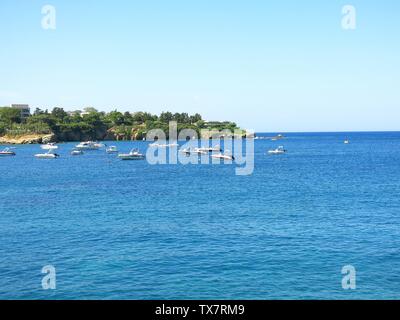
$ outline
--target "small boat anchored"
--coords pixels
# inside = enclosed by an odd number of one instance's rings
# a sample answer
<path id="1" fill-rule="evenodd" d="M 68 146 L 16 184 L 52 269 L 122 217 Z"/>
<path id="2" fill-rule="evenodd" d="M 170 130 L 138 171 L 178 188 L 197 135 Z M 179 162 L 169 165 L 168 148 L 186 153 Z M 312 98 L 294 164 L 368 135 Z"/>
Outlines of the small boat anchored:
<path id="1" fill-rule="evenodd" d="M 222 152 L 222 150 L 220 146 L 221 145 L 217 145 L 213 147 L 204 147 L 196 148 L 195 150 L 199 152 Z"/>
<path id="2" fill-rule="evenodd" d="M 271 150 L 268 151 L 268 154 L 274 155 L 285 154 L 287 151 L 283 146 L 279 146 L 278 148 Z"/>
<path id="3" fill-rule="evenodd" d="M 149 144 L 149 147 L 166 148 L 177 147 L 180 145 L 176 143 L 165 144 L 167 143 L 163 144 L 156 143 L 153 143 Z"/>
<path id="4" fill-rule="evenodd" d="M 118 154 L 118 158 L 119 158 L 122 160 L 141 160 L 145 159 L 145 155 L 140 153 L 138 149 L 133 149 L 127 154 Z"/>
<path id="5" fill-rule="evenodd" d="M 103 146 L 103 145 L 92 141 L 88 141 L 86 142 L 82 142 L 75 146 L 77 147 L 74 148 L 78 149 L 83 150 L 97 150 Z"/>
<path id="6" fill-rule="evenodd" d="M 55 153 L 53 153 L 53 150 L 48 150 L 48 152 L 43 154 L 35 154 L 34 157 L 41 159 L 54 159 L 59 157 L 59 155 Z"/>
<path id="7" fill-rule="evenodd" d="M 213 158 L 227 160 L 235 160 L 234 156 L 226 152 L 224 153 L 214 154 L 210 156 Z"/>
<path id="8" fill-rule="evenodd" d="M 46 150 L 55 150 L 59 148 L 55 143 L 49 143 L 47 144 L 41 145 L 41 149 Z"/>
<path id="9" fill-rule="evenodd" d="M 85 153 L 81 150 L 77 149 L 73 149 L 71 152 L 71 155 L 75 156 L 79 155 L 83 155 Z"/>
<path id="10" fill-rule="evenodd" d="M 15 152 L 11 150 L 13 148 L 7 147 L 1 151 L 0 152 L 0 156 L 15 156 L 16 154 Z"/>
<path id="11" fill-rule="evenodd" d="M 118 150 L 116 146 L 110 146 L 106 148 L 106 153 L 110 154 L 117 153 L 118 153 Z"/>

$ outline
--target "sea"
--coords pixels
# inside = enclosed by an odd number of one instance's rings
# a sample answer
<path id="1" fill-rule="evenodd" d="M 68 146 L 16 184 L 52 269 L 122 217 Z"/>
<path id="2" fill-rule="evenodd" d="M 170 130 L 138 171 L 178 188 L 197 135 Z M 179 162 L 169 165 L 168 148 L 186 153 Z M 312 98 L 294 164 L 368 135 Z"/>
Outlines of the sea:
<path id="1" fill-rule="evenodd" d="M 33 155 L 41 152 L 39 145 L 17 145 L 16 157 L 0 157 L 0 299 L 274 299 L 400 299 L 400 132 L 354 132 L 349 133 L 287 133 L 281 141 L 271 141 L 272 133 L 259 133 L 264 139 L 254 140 L 254 172 L 249 175 L 236 175 L 236 164 L 151 164 L 147 161 L 123 161 L 101 150 L 87 152 L 80 156 L 71 156 L 70 151 L 77 143 L 59 143 L 59 158 L 54 160 L 35 159 Z M 149 143 L 144 141 L 105 142 L 114 145 L 123 153 L 137 147 L 145 153 Z M 287 151 L 284 155 L 269 155 L 268 151 L 282 145 Z"/>

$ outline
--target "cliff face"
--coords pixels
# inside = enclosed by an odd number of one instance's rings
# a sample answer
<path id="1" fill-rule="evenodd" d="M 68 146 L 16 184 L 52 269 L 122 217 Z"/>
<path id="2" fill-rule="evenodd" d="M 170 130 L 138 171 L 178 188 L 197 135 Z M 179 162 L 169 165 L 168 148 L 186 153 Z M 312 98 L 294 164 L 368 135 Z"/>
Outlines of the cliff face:
<path id="1" fill-rule="evenodd" d="M 36 144 L 54 142 L 57 140 L 55 135 L 53 134 L 25 134 L 27 135 L 13 136 L 5 135 L 1 137 L 0 138 L 0 143 L 3 144 Z"/>

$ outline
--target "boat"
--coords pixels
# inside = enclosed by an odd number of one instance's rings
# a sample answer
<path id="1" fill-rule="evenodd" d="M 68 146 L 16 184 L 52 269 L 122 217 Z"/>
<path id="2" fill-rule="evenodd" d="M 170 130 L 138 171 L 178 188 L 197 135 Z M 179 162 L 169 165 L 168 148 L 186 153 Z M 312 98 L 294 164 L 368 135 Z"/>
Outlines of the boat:
<path id="1" fill-rule="evenodd" d="M 151 147 L 165 148 L 176 147 L 180 145 L 176 143 L 166 144 L 152 143 L 148 145 Z"/>
<path id="2" fill-rule="evenodd" d="M 284 139 L 284 136 L 281 134 L 279 134 L 271 138 L 272 141 L 276 141 L 279 140 Z"/>
<path id="3" fill-rule="evenodd" d="M 196 148 L 195 150 L 199 152 L 222 152 L 222 150 L 220 146 L 221 145 L 217 145 L 213 147 L 206 147 Z"/>
<path id="4" fill-rule="evenodd" d="M 43 154 L 37 154 L 33 155 L 37 158 L 44 159 L 54 159 L 59 157 L 59 155 L 55 153 L 54 154 L 52 150 L 48 150 L 48 152 Z"/>
<path id="5" fill-rule="evenodd" d="M 345 144 L 349 144 L 351 142 L 349 140 L 345 140 L 344 143 Z"/>
<path id="6" fill-rule="evenodd" d="M 226 153 L 220 153 L 218 154 L 214 154 L 210 156 L 213 158 L 227 160 L 235 160 L 234 156 L 230 154 Z"/>
<path id="7" fill-rule="evenodd" d="M 12 148 L 7 147 L 1 151 L 0 152 L 0 156 L 15 156 L 16 154 L 15 152 L 11 150 Z"/>
<path id="8" fill-rule="evenodd" d="M 191 154 L 191 149 L 189 148 L 185 148 L 180 150 L 179 151 L 179 152 L 185 154 L 186 156 L 190 156 Z"/>
<path id="9" fill-rule="evenodd" d="M 86 142 L 82 142 L 75 146 L 76 149 L 85 150 L 98 150 L 100 148 L 100 144 L 96 143 L 92 141 L 88 141 Z"/>
<path id="10" fill-rule="evenodd" d="M 140 153 L 138 149 L 133 149 L 127 154 L 118 154 L 118 158 L 119 158 L 122 160 L 141 160 L 145 159 L 145 155 Z"/>
<path id="11" fill-rule="evenodd" d="M 268 151 L 268 154 L 276 155 L 281 154 L 283 154 L 287 152 L 287 150 L 285 150 L 283 146 L 279 146 L 278 148 L 271 150 Z"/>
<path id="12" fill-rule="evenodd" d="M 106 146 L 105 144 L 97 142 L 94 142 L 94 146 L 98 148 L 102 148 Z"/>
<path id="13" fill-rule="evenodd" d="M 204 155 L 208 155 L 208 152 L 200 150 L 198 149 L 200 148 L 195 148 L 193 149 L 189 148 L 186 148 L 182 149 L 178 152 L 186 154 L 188 156 L 192 155 L 190 154 Z"/>
<path id="14" fill-rule="evenodd" d="M 118 153 L 118 150 L 116 146 L 111 146 L 106 148 L 106 153 L 110 154 L 114 153 Z"/>
<path id="15" fill-rule="evenodd" d="M 83 155 L 84 153 L 82 150 L 78 149 L 74 149 L 71 151 L 71 155 L 75 156 L 79 155 Z"/>
<path id="16" fill-rule="evenodd" d="M 47 144 L 41 145 L 41 149 L 46 150 L 55 150 L 59 148 L 55 143 L 49 143 Z"/>

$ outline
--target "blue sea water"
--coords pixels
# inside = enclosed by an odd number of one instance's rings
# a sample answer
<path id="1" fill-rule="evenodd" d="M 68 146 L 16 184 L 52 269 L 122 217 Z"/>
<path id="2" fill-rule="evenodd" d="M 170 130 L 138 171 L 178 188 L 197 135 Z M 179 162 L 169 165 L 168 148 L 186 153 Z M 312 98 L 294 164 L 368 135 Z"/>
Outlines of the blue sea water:
<path id="1" fill-rule="evenodd" d="M 144 161 L 121 161 L 103 151 L 88 152 L 82 156 L 71 157 L 69 153 L 74 144 L 61 144 L 58 160 L 40 160 L 32 157 L 41 149 L 34 145 L 17 146 L 17 157 L 0 158 L 0 299 L 358 299 L 400 299 L 400 132 L 380 133 L 290 133 L 284 141 L 255 140 L 255 172 L 248 176 L 236 176 L 234 165 L 151 165 Z M 43 290 L 41 268 L 53 264 L 57 272 L 56 290 Z M 343 290 L 341 270 L 346 264 L 356 267 L 356 290 Z M 138 146 L 144 152 L 147 142 L 113 142 L 122 152 Z M 289 153 L 279 156 L 266 155 L 267 150 L 283 144 Z M 351 139 L 349 145 L 342 143 L 345 138 Z"/>

